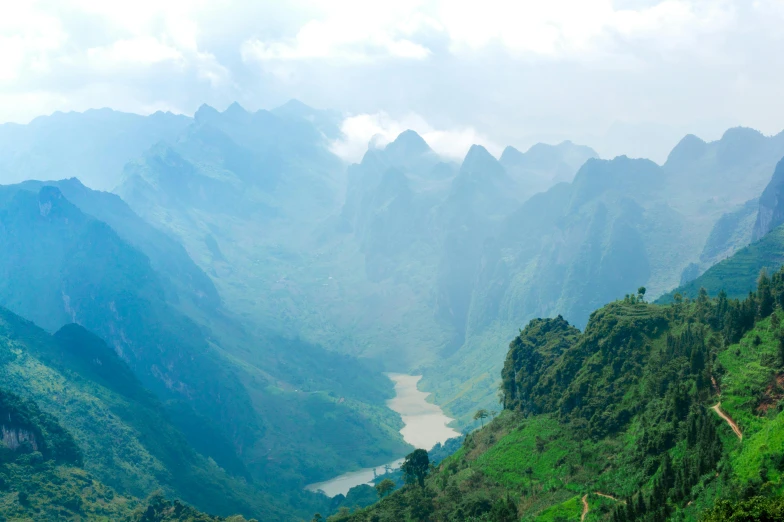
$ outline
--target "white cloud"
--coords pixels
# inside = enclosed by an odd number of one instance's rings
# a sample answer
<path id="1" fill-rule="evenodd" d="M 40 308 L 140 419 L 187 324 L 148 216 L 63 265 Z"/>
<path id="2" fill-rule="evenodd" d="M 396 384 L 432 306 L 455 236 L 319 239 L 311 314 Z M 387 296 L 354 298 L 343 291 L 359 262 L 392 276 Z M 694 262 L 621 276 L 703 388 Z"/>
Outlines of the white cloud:
<path id="1" fill-rule="evenodd" d="M 279 61 L 330 60 L 349 63 L 364 62 L 387 57 L 422 60 L 432 55 L 433 51 L 426 42 L 429 35 L 445 38 L 452 53 L 459 55 L 499 47 L 518 57 L 571 58 L 605 58 L 609 55 L 624 54 L 627 43 L 645 41 L 654 48 L 670 49 L 692 45 L 704 34 L 722 30 L 732 20 L 735 10 L 730 0 L 662 0 L 642 8 L 616 8 L 612 0 L 485 0 L 479 4 L 472 0 L 448 0 L 377 2 L 349 0 L 310 1 L 311 13 L 293 33 L 272 38 L 250 38 L 242 46 L 243 59 L 264 62 Z"/>
<path id="2" fill-rule="evenodd" d="M 50 55 L 62 47 L 67 38 L 58 19 L 50 14 L 36 10 L 33 4 L 26 2 L 9 2 L 3 4 L 0 13 L 0 82 L 16 81 L 26 70 L 33 73 L 41 73 L 48 71 Z"/>
<path id="3" fill-rule="evenodd" d="M 149 65 L 165 61 L 182 61 L 184 57 L 180 51 L 173 47 L 164 44 L 154 37 L 148 36 L 140 36 L 130 39 L 118 40 L 107 46 L 87 49 L 87 57 L 95 66 L 107 69 L 114 68 L 121 68 L 127 65 Z"/>
<path id="4" fill-rule="evenodd" d="M 448 129 L 437 129 L 432 126 L 421 116 L 413 113 L 407 114 L 400 118 L 394 118 L 383 111 L 372 114 L 362 114 L 350 116 L 344 119 L 341 126 L 343 137 L 331 143 L 331 151 L 348 162 L 359 162 L 369 146 L 376 147 L 383 147 L 392 141 L 405 130 L 414 130 L 424 139 L 437 154 L 449 159 L 462 160 L 472 144 L 481 144 L 497 157 L 501 151 L 501 147 L 471 127 L 459 127 Z"/>
<path id="5" fill-rule="evenodd" d="M 612 0 L 549 0 L 545 2 L 533 0 L 485 0 L 478 9 L 474 1 L 439 1 L 438 15 L 449 37 L 452 51 L 458 53 L 477 50 L 493 45 L 500 45 L 514 55 L 557 58 L 588 58 L 592 56 L 603 57 L 625 53 L 625 43 L 647 40 L 654 48 L 671 48 L 693 43 L 703 34 L 722 30 L 731 19 L 734 11 L 732 4 L 724 0 L 663 0 L 648 6 L 635 9 L 616 8 Z"/>
<path id="6" fill-rule="evenodd" d="M 191 113 L 203 102 L 222 107 L 236 100 L 249 108 L 271 108 L 294 96 L 312 105 L 368 115 L 378 130 L 360 132 L 361 137 L 338 145 L 354 157 L 362 153 L 374 131 L 384 135 L 412 126 L 428 136 L 435 148 L 446 150 L 455 142 L 451 157 L 459 157 L 467 143 L 491 140 L 520 147 L 533 141 L 601 136 L 613 122 L 672 124 L 681 129 L 700 121 L 750 125 L 769 133 L 781 129 L 784 107 L 778 103 L 784 60 L 777 51 L 783 39 L 784 0 L 291 0 L 284 2 L 245 0 L 24 0 L 0 2 L 0 121 L 26 121 L 43 112 L 109 106 L 128 111 L 147 112 L 149 107 L 173 107 Z M 405 124 L 408 113 L 420 114 L 427 123 Z"/>
<path id="7" fill-rule="evenodd" d="M 350 0 L 339 0 L 330 2 L 313 2 L 317 18 L 306 20 L 294 35 L 277 40 L 268 40 L 256 38 L 249 39 L 242 45 L 242 55 L 244 60 L 271 61 L 291 61 L 325 59 L 351 63 L 363 62 L 386 57 L 410 59 L 424 59 L 432 52 L 410 38 L 424 29 L 438 27 L 437 23 L 419 12 L 421 2 L 405 0 L 394 2 L 374 2 Z"/>

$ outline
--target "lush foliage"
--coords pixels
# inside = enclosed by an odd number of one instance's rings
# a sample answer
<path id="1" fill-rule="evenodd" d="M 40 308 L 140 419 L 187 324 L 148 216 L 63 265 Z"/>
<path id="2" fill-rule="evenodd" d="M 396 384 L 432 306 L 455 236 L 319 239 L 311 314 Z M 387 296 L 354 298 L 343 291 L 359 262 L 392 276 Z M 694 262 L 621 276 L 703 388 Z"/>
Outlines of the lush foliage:
<path id="1" fill-rule="evenodd" d="M 392 385 L 375 366 L 315 345 L 269 332 L 250 333 L 237 318 L 222 308 L 213 284 L 174 240 L 140 220 L 118 197 L 90 191 L 73 180 L 57 184 L 81 204 L 78 208 L 55 185 L 36 183 L 0 188 L 0 246 L 5 254 L 0 260 L 0 303 L 53 331 L 72 321 L 88 328 L 102 339 L 76 326 L 65 326 L 53 339 L 3 312 L 9 332 L 18 330 L 3 357 L 11 369 L 0 377 L 0 385 L 9 384 L 67 425 L 87 453 L 86 466 L 120 492 L 142 497 L 159 487 L 216 514 L 240 512 L 273 520 L 294 509 L 305 513 L 329 504 L 327 499 L 301 491 L 305 485 L 351 469 L 389 461 L 411 448 L 399 436 L 400 418 L 383 405 L 392 394 Z M 111 424 L 127 443 L 118 447 L 109 443 L 120 436 L 94 428 Z M 111 222 L 116 229 L 94 218 L 96 214 Z"/>
<path id="2" fill-rule="evenodd" d="M 586 508 L 585 520 L 696 520 L 708 508 L 709 521 L 735 512 L 737 521 L 751 511 L 776 513 L 779 500 L 745 500 L 760 494 L 766 499 L 784 492 L 784 412 L 784 331 L 783 327 L 784 270 L 769 277 L 762 273 L 756 291 L 741 301 L 723 295 L 711 300 L 703 290 L 694 301 L 677 296 L 673 304 L 664 306 L 644 303 L 642 291 L 595 311 L 582 334 L 560 318 L 532 321 L 511 344 L 504 368 L 501 393 L 506 410 L 484 428 L 470 434 L 459 451 L 439 465 L 425 480 L 425 488 L 410 484 L 362 511 L 334 516 L 334 520 L 368 521 L 401 520 L 580 520 Z"/>

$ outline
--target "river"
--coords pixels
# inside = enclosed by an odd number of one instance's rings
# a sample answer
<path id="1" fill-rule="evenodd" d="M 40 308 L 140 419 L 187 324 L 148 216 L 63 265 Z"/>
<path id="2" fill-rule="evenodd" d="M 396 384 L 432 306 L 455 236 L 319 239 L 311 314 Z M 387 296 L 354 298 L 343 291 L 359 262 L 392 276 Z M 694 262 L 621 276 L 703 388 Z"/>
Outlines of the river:
<path id="1" fill-rule="evenodd" d="M 417 385 L 423 376 L 390 373 L 386 375 L 395 383 L 395 397 L 387 401 L 387 407 L 401 415 L 404 426 L 400 431 L 405 441 L 415 447 L 430 450 L 435 444 L 444 442 L 448 439 L 461 434 L 446 425 L 453 420 L 446 416 L 440 407 L 426 401 L 428 394 L 417 389 Z M 330 497 L 340 494 L 346 494 L 350 488 L 362 484 L 369 484 L 375 478 L 374 471 L 379 475 L 384 473 L 384 465 L 346 473 L 324 482 L 310 484 L 305 488 L 311 491 L 322 491 Z M 394 469 L 398 468 L 404 459 L 401 458 L 387 464 Z"/>

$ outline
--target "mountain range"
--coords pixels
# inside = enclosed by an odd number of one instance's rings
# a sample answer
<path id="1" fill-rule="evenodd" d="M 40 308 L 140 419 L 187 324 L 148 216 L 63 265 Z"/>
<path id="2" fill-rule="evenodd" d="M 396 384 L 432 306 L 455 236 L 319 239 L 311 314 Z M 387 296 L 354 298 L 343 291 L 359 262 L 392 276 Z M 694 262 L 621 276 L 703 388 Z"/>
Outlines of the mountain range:
<path id="1" fill-rule="evenodd" d="M 498 160 L 481 145 L 472 145 L 461 162 L 441 157 L 412 129 L 381 148 L 372 142 L 360 163 L 347 165 L 331 151 L 341 134 L 339 115 L 293 101 L 277 109 L 250 112 L 235 103 L 222 112 L 204 104 L 192 118 L 160 112 L 143 118 L 106 109 L 41 117 L 26 126 L 0 125 L 0 181 L 15 182 L 0 189 L 0 303 L 3 325 L 0 389 L 16 422 L 3 427 L 15 447 L 5 457 L 14 478 L 31 472 L 48 488 L 59 488 L 56 474 L 93 482 L 90 491 L 66 488 L 75 505 L 30 494 L 37 486 L 15 487 L 7 498 L 21 516 L 56 512 L 64 504 L 70 516 L 132 517 L 135 511 L 186 509 L 154 493 L 158 489 L 215 516 L 241 515 L 266 520 L 295 520 L 338 509 L 340 503 L 303 490 L 304 486 L 358 468 L 391 461 L 412 449 L 401 437 L 402 419 L 384 405 L 394 390 L 384 371 L 423 373 L 422 387 L 463 427 L 471 427 L 477 408 L 496 409 L 498 384 L 502 384 L 505 413 L 457 453 L 441 492 L 477 458 L 492 468 L 496 443 L 516 429 L 515 444 L 528 444 L 538 429 L 561 441 L 564 421 L 574 433 L 589 429 L 598 456 L 609 454 L 622 437 L 638 437 L 636 423 L 654 422 L 654 412 L 631 405 L 612 409 L 633 386 L 659 387 L 661 401 L 680 400 L 675 387 L 662 389 L 650 349 L 687 328 L 677 307 L 706 297 L 743 299 L 756 290 L 761 269 L 773 274 L 784 263 L 783 134 L 767 137 L 751 129 L 735 128 L 709 144 L 689 134 L 674 148 L 664 164 L 624 156 L 603 160 L 590 148 L 569 142 L 535 145 L 524 153 L 508 146 Z M 658 428 L 674 442 L 638 469 L 634 452 L 624 453 L 624 476 L 607 479 L 619 495 L 646 497 L 665 450 L 678 455 L 681 432 Z M 551 493 L 531 500 L 530 514 L 575 499 L 569 481 L 536 468 L 538 486 Z M 710 394 L 704 378 L 694 374 L 666 377 L 698 389 L 679 421 L 704 424 Z M 532 477 L 505 482 L 499 469 L 481 468 L 493 494 L 534 486 Z M 611 335 L 613 321 L 641 328 L 632 348 Z M 592 463 L 580 462 L 580 488 L 595 487 Z M 634 361 L 634 381 L 621 379 L 620 355 Z M 690 496 L 701 510 L 725 490 Z M 724 360 L 726 349 L 711 345 L 704 360 Z M 752 342 L 728 337 L 724 345 Z M 596 346 L 613 345 L 612 357 Z M 734 474 L 721 484 L 738 485 Z"/>

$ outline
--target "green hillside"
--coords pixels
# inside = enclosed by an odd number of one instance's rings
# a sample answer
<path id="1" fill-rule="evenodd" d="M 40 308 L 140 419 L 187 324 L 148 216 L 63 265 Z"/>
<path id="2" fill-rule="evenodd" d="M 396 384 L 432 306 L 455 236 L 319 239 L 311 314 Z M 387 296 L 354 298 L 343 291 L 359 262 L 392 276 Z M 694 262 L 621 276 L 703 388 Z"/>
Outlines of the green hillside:
<path id="1" fill-rule="evenodd" d="M 101 470 L 101 481 L 123 493 L 142 498 L 158 487 L 169 487 L 166 491 L 214 514 L 243 513 L 276 521 L 329 500 L 303 491 L 304 486 L 353 469 L 389 462 L 411 448 L 400 437 L 401 418 L 384 405 L 393 393 L 392 384 L 375 366 L 303 341 L 269 332 L 248 332 L 234 316 L 222 308 L 210 280 L 174 241 L 144 223 L 116 196 L 91 191 L 75 183 L 61 183 L 83 207 L 116 223 L 121 233 L 73 204 L 52 183 L 0 188 L 0 246 L 6 255 L 0 257 L 0 304 L 56 333 L 55 339 L 86 359 L 77 371 L 88 373 L 89 380 L 133 402 L 115 413 L 145 441 L 143 451 L 131 442 L 121 445 L 130 455 L 118 456 L 107 440 L 105 452 L 97 450 L 89 465 Z M 54 378 L 60 388 L 71 389 L 69 376 L 34 379 L 38 372 L 16 376 L 15 390 L 24 390 L 45 409 L 52 399 L 47 393 Z M 79 334 L 72 343 L 73 328 L 60 326 L 76 322 L 103 338 Z M 86 364 L 95 353 L 109 352 L 101 366 Z M 100 415 L 63 421 L 89 420 L 93 427 L 108 423 Z M 60 361 L 55 349 L 46 352 Z"/>
<path id="2" fill-rule="evenodd" d="M 742 298 L 755 288 L 758 275 L 763 269 L 771 273 L 779 269 L 784 263 L 784 226 L 779 226 L 771 231 L 760 240 L 740 250 L 730 257 L 716 264 L 699 277 L 662 297 L 662 302 L 670 302 L 676 293 L 693 298 L 698 295 L 700 288 L 705 288 L 709 295 L 715 296 L 723 290 L 732 298 Z"/>
<path id="3" fill-rule="evenodd" d="M 80 464 L 96 480 L 124 496 L 142 498 L 161 488 L 169 494 L 182 498 L 210 512 L 227 515 L 238 512 L 263 518 L 286 520 L 286 508 L 281 507 L 281 501 L 265 493 L 257 486 L 234 477 L 191 448 L 182 434 L 170 421 L 161 403 L 141 385 L 125 363 L 101 340 L 77 325 L 67 325 L 53 336 L 7 310 L 0 307 L 0 388 L 10 389 L 25 400 L 34 402 L 47 419 L 54 419 L 69 435 L 59 435 L 77 446 L 68 453 L 80 456 L 68 460 Z M 52 439 L 58 432 L 44 426 L 44 439 Z M 51 452 L 42 450 L 43 457 Z"/>
<path id="4" fill-rule="evenodd" d="M 330 522 L 351 521 L 556 520 L 696 520 L 709 509 L 711 520 L 751 510 L 780 513 L 780 503 L 766 500 L 784 492 L 784 330 L 784 270 L 760 279 L 758 290 L 741 302 L 724 296 L 710 300 L 703 291 L 695 300 L 682 300 L 670 305 L 647 304 L 640 295 L 630 295 L 593 312 L 584 333 L 573 328 L 562 318 L 533 320 L 511 343 L 504 366 L 500 393 L 505 410 L 487 425 L 467 436 L 461 449 L 430 472 L 423 489 L 413 482 L 368 508 L 331 517 Z"/>

